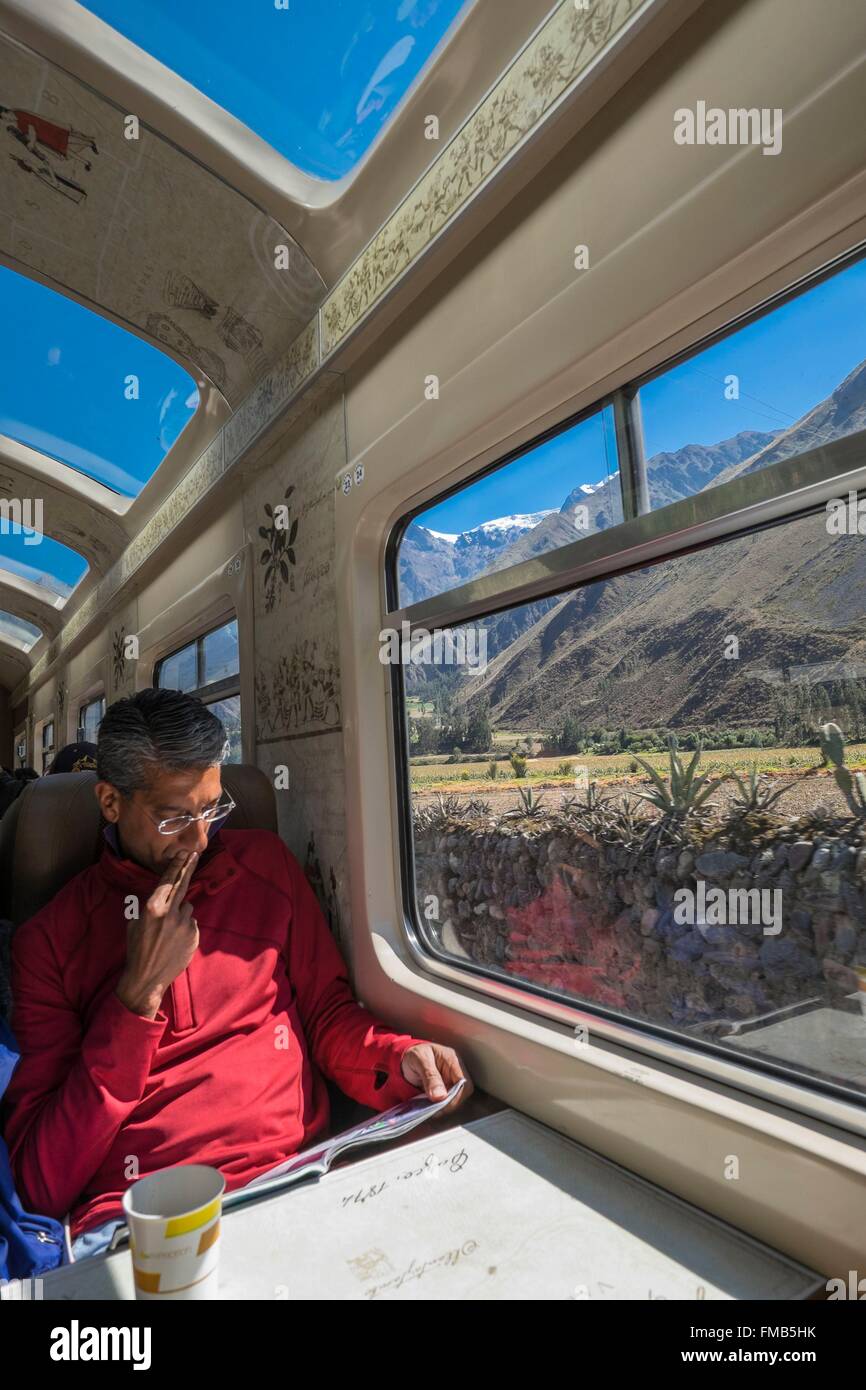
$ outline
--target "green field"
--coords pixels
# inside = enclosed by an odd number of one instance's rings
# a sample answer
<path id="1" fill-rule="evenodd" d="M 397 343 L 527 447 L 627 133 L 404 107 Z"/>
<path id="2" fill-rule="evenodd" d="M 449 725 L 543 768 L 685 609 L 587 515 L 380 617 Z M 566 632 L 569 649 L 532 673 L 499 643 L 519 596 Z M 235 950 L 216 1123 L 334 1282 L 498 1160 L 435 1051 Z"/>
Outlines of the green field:
<path id="1" fill-rule="evenodd" d="M 435 715 L 435 704 L 431 701 L 424 701 L 417 697 L 407 697 L 405 703 L 408 717 L 417 718 L 431 716 Z"/>
<path id="2" fill-rule="evenodd" d="M 520 779 L 516 778 L 507 759 L 498 761 L 498 776 L 495 783 L 484 774 L 491 759 L 448 764 L 442 754 L 434 764 L 427 756 L 422 764 L 411 761 L 411 785 L 418 790 L 477 790 L 514 787 L 542 781 L 558 786 L 574 785 L 576 773 L 564 774 L 557 771 L 564 762 L 575 768 L 586 767 L 588 779 L 601 783 L 628 780 L 640 781 L 649 780 L 645 771 L 636 762 L 634 753 L 626 753 L 602 756 L 583 754 L 566 757 L 559 755 L 527 759 L 527 777 Z M 759 772 L 774 773 L 800 772 L 821 766 L 820 752 L 815 748 L 745 748 L 725 750 L 705 750 L 698 769 L 721 775 L 731 771 L 748 772 L 755 764 Z M 850 767 L 866 766 L 866 743 L 846 747 L 846 764 Z M 668 753 L 648 753 L 639 755 L 664 775 L 669 767 Z M 694 754 L 683 751 L 680 755 L 686 764 Z"/>

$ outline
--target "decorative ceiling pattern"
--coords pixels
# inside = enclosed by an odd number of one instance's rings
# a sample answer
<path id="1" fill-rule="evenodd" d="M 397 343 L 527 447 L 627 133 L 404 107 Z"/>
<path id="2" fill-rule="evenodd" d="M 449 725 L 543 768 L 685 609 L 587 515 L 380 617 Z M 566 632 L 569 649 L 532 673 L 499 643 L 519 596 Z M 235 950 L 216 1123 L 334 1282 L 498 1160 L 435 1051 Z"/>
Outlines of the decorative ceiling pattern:
<path id="1" fill-rule="evenodd" d="M 327 356 L 443 229 L 601 52 L 646 6 L 646 0 L 597 0 L 586 10 L 570 0 L 564 0 L 547 21 L 328 296 L 322 308 L 323 350 Z"/>
<path id="2" fill-rule="evenodd" d="M 44 475 L 38 479 L 39 496 L 43 504 L 42 532 L 79 553 L 97 573 L 103 573 L 128 542 L 127 534 L 109 513 L 92 504 L 86 496 L 80 496 L 61 485 L 54 486 Z M 33 492 L 35 475 L 23 465 L 16 465 L 12 458 L 13 449 L 11 445 L 8 450 L 0 450 L 0 499 L 29 497 Z M 39 559 L 38 546 L 34 551 L 34 558 Z"/>
<path id="3" fill-rule="evenodd" d="M 281 226 L 161 137 L 152 133 L 103 98 L 28 51 L 0 37 L 0 256 L 18 269 L 32 271 L 118 317 L 198 368 L 233 405 L 238 405 L 313 316 L 324 294 L 324 284 L 310 261 Z"/>
<path id="4" fill-rule="evenodd" d="M 12 695 L 18 701 L 45 678 L 54 665 L 111 606 L 132 576 L 227 473 L 258 454 L 253 443 L 306 392 L 307 401 L 326 385 L 330 355 L 470 199 L 487 183 L 566 93 L 580 83 L 590 66 L 635 27 L 654 0 L 596 0 L 591 10 L 578 9 L 573 0 L 563 0 L 544 25 L 340 283 L 293 336 L 288 335 L 278 359 L 253 388 L 220 433 L 150 521 L 71 616 L 59 634 Z"/>

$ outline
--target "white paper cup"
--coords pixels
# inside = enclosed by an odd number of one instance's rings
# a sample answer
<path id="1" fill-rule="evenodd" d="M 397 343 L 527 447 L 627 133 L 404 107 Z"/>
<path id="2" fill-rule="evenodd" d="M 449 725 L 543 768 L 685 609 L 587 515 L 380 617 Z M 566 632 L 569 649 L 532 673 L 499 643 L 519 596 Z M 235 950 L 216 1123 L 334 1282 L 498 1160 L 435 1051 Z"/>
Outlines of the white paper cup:
<path id="1" fill-rule="evenodd" d="M 122 1202 L 129 1230 L 136 1300 L 178 1299 L 183 1300 L 217 1299 L 220 1224 L 225 1178 L 217 1169 L 200 1163 L 167 1168 L 133 1183 L 123 1195 Z"/>

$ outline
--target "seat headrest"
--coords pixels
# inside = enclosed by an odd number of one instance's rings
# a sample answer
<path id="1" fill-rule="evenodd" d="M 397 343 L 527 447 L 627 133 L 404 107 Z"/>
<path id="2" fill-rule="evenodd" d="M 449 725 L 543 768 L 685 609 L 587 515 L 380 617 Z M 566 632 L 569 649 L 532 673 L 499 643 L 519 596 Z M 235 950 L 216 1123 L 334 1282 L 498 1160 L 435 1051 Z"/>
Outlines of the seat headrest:
<path id="1" fill-rule="evenodd" d="M 29 783 L 0 821 L 0 915 L 20 924 L 41 909 L 67 881 L 98 859 L 102 849 L 102 820 L 94 790 L 97 777 L 93 771 L 49 775 Z M 226 764 L 221 769 L 223 786 L 237 805 L 224 824 L 226 829 L 256 829 L 277 830 L 276 802 L 273 785 L 263 772 L 251 765 Z"/>

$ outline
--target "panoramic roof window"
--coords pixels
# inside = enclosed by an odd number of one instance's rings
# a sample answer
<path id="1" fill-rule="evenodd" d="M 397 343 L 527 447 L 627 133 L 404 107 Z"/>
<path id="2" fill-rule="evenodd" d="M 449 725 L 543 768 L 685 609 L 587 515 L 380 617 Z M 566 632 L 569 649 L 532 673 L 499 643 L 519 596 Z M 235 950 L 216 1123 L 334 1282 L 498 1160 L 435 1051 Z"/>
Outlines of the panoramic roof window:
<path id="1" fill-rule="evenodd" d="M 34 280 L 0 266 L 0 318 L 10 326 L 15 347 L 0 383 L 0 432 L 78 470 L 125 497 L 136 497 L 194 414 L 200 398 L 194 380 L 175 361 L 134 334 Z"/>
<path id="2" fill-rule="evenodd" d="M 76 551 L 41 533 L 21 530 L 16 534 L 6 529 L 0 529 L 0 581 L 4 570 L 48 590 L 47 602 L 59 597 L 65 600 L 87 571 L 88 565 L 84 557 Z"/>
<path id="3" fill-rule="evenodd" d="M 39 628 L 15 615 L 9 613 L 4 610 L 0 610 L 0 640 L 25 652 L 29 651 L 41 637 L 42 633 Z"/>
<path id="4" fill-rule="evenodd" d="M 305 172 L 326 180 L 337 180 L 357 165 L 463 8 L 462 0 L 332 0 L 325 7 L 310 0 L 285 0 L 285 4 L 240 5 L 231 0 L 141 0 L 133 7 L 125 0 L 84 0 L 84 6 L 223 107 Z"/>
<path id="5" fill-rule="evenodd" d="M 4 610 L 0 610 L 0 640 L 24 652 L 28 652 L 42 636 L 41 630 L 34 625 Z"/>

